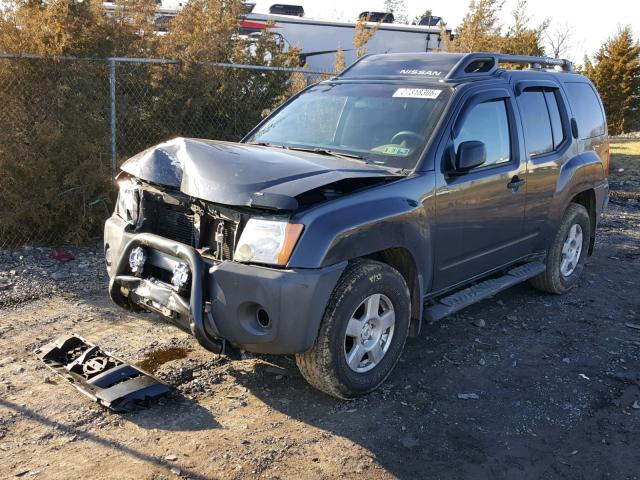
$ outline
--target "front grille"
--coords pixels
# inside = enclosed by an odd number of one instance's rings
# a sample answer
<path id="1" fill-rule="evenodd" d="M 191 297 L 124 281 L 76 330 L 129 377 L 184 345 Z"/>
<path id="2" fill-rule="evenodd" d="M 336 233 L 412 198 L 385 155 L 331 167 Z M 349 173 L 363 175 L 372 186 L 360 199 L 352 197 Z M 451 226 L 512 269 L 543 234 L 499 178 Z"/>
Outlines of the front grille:
<path id="1" fill-rule="evenodd" d="M 197 223 L 195 213 L 191 211 L 190 207 L 186 201 L 180 201 L 174 197 L 172 203 L 165 202 L 162 195 L 154 192 L 143 191 L 141 206 L 141 216 L 143 220 L 140 230 L 156 234 L 165 238 L 192 246 L 196 246 L 197 242 Z"/>
<path id="2" fill-rule="evenodd" d="M 157 224 L 156 233 L 161 236 L 173 240 L 189 245 L 195 246 L 194 214 L 173 210 L 165 207 L 160 210 Z"/>
<path id="3" fill-rule="evenodd" d="M 236 235 L 238 228 L 239 216 L 233 212 L 224 208 L 204 211 L 201 207 L 192 206 L 188 197 L 173 193 L 165 196 L 154 192 L 144 191 L 141 206 L 141 217 L 144 219 L 139 231 L 146 231 L 199 249 L 203 249 L 218 260 L 231 260 L 235 249 Z M 169 198 L 171 203 L 166 202 L 164 198 Z M 195 213 L 192 208 L 199 212 Z"/>

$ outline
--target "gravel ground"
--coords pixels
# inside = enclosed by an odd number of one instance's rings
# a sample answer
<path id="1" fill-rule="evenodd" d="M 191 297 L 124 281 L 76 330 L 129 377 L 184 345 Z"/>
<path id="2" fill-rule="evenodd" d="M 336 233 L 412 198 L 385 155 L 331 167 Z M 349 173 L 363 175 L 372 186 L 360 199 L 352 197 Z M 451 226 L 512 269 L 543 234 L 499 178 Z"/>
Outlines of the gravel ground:
<path id="1" fill-rule="evenodd" d="M 15 309 L 28 301 L 51 296 L 62 295 L 71 292 L 80 295 L 92 295 L 104 290 L 108 278 L 104 265 L 104 257 L 102 253 L 102 242 L 97 242 L 90 246 L 72 249 L 74 258 L 71 262 L 61 262 L 53 258 L 52 248 L 35 247 L 25 247 L 12 251 L 0 250 L 0 309 Z"/>
<path id="2" fill-rule="evenodd" d="M 202 350 L 193 339 L 155 315 L 126 313 L 109 302 L 100 244 L 71 251 L 75 259 L 64 264 L 52 259 L 50 248 L 28 248 L 0 253 L 0 478 L 91 478 L 95 479 L 226 478 L 389 478 L 640 479 L 640 204 L 628 196 L 614 197 L 600 228 L 595 255 L 589 259 L 579 286 L 564 297 L 541 294 L 525 285 L 517 286 L 426 329 L 419 338 L 410 339 L 398 367 L 380 390 L 353 402 L 338 401 L 313 390 L 300 376 L 291 357 L 248 356 L 231 361 Z M 92 403 L 42 365 L 30 352 L 52 338 L 74 332 L 127 360 L 146 368 L 175 387 L 175 392 L 136 412 L 117 415 Z M 640 192 L 636 179 L 612 172 L 612 188 L 627 192 Z"/>

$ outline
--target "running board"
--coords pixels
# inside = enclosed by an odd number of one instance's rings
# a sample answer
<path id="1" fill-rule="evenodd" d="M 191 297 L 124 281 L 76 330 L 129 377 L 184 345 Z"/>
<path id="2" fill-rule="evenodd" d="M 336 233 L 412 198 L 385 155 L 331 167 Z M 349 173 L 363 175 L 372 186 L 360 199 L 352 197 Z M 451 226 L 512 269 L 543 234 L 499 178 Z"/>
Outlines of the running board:
<path id="1" fill-rule="evenodd" d="M 424 313 L 424 317 L 425 321 L 433 323 L 472 304 L 492 296 L 501 291 L 531 278 L 545 271 L 546 267 L 542 262 L 531 262 L 509 270 L 504 276 L 486 280 L 464 289 L 445 297 L 440 298 L 435 304 L 429 306 L 425 306 Z"/>

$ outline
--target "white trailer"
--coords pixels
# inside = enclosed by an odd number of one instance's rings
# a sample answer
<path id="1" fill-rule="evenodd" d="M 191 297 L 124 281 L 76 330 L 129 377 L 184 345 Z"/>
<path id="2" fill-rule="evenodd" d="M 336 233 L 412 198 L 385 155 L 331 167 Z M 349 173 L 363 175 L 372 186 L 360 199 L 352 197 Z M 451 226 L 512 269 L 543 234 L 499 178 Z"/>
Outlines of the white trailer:
<path id="1" fill-rule="evenodd" d="M 343 50 L 347 66 L 356 60 L 356 51 L 353 45 L 355 30 L 355 23 L 329 21 L 281 15 L 250 13 L 241 22 L 242 33 L 249 36 L 258 35 L 267 28 L 281 38 L 286 48 L 299 48 L 301 52 L 301 64 L 306 63 L 310 70 L 321 71 L 333 71 L 336 53 L 339 48 Z M 400 53 L 429 51 L 439 48 L 441 41 L 441 30 L 439 26 L 425 26 L 382 23 L 367 23 L 368 27 L 378 26 L 378 30 L 366 45 L 366 53 Z M 450 36 L 450 30 L 445 33 Z"/>

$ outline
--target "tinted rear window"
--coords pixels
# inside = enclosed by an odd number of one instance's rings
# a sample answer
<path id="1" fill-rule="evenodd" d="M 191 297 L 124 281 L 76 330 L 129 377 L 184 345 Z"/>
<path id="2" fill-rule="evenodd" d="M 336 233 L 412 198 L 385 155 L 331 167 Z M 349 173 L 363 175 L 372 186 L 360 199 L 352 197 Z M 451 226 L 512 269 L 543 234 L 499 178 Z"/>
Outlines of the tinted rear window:
<path id="1" fill-rule="evenodd" d="M 578 126 L 579 138 L 589 138 L 605 134 L 605 122 L 599 99 L 591 86 L 586 83 L 567 83 L 565 84 L 574 115 Z"/>

